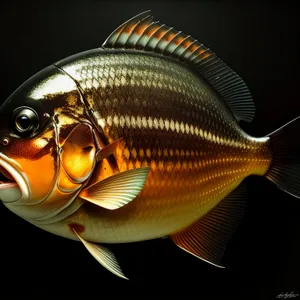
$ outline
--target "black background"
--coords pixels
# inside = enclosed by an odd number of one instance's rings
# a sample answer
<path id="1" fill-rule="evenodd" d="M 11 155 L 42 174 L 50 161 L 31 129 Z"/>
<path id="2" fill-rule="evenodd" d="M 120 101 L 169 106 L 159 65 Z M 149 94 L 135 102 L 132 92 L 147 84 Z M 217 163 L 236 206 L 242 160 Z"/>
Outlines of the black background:
<path id="1" fill-rule="evenodd" d="M 80 244 L 45 232 L 31 225 L 0 206 L 1 254 L 0 298 L 4 299 L 11 295 L 21 299 L 27 296 L 36 296 L 40 299 L 50 296 L 55 299 L 59 296 L 69 297 L 80 295 L 95 299 L 122 297 L 156 298 L 211 299 L 274 299 L 281 292 L 300 292 L 300 201 L 279 190 L 264 178 L 251 177 L 246 180 L 249 191 L 249 205 L 242 223 L 228 246 L 224 259 L 227 269 L 218 269 L 203 262 L 179 249 L 168 239 L 111 246 L 130 281 L 122 280 L 111 274 L 99 265 Z M 0 17 L 1 39 L 0 55 L 1 89 L 1 103 L 21 84 L 37 71 L 69 55 L 100 46 L 112 30 L 129 18 L 147 9 L 151 9 L 156 19 L 193 36 L 210 48 L 239 74 L 249 86 L 256 104 L 257 113 L 253 123 L 244 125 L 246 132 L 256 136 L 262 136 L 274 130 L 298 115 L 300 111 L 299 86 L 299 26 L 297 20 L 300 11 L 292 3 L 280 4 L 259 3 L 195 2 L 102 2 L 50 2 L 29 4 L 26 0 L 23 4 L 10 2 L 1 5 Z"/>

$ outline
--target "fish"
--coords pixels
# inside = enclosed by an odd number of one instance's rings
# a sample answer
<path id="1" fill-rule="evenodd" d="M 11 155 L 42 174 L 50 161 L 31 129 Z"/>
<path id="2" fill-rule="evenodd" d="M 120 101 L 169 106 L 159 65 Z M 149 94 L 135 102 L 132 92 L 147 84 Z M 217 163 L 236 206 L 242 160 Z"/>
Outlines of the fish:
<path id="1" fill-rule="evenodd" d="M 99 48 L 88 50 L 63 59 L 39 71 L 17 88 L 0 108 L 0 199 L 5 207 L 26 221 L 48 232 L 80 243 L 104 268 L 121 278 L 128 279 L 124 274 L 116 257 L 109 248 L 109 244 L 129 243 L 168 237 L 184 251 L 218 268 L 225 268 L 222 259 L 227 245 L 240 223 L 247 206 L 247 189 L 243 180 L 251 175 L 264 176 L 280 189 L 300 199 L 300 145 L 299 141 L 300 115 L 264 137 L 255 137 L 242 130 L 243 122 L 251 122 L 255 115 L 255 105 L 250 91 L 244 80 L 208 48 L 193 37 L 155 20 L 150 10 L 133 17 L 115 29 Z"/>

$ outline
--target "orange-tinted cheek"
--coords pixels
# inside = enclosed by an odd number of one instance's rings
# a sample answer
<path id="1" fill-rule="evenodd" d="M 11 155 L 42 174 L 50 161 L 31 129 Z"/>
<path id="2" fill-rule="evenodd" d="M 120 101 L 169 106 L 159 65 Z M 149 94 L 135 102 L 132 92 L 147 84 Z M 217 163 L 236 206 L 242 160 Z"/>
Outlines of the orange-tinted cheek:
<path id="1" fill-rule="evenodd" d="M 42 135 L 33 139 L 29 140 L 22 139 L 13 141 L 11 147 L 7 150 L 7 155 L 19 164 L 22 172 L 26 175 L 29 183 L 31 195 L 29 201 L 29 203 L 39 202 L 45 198 L 50 192 L 55 184 L 57 169 L 57 153 L 55 139 L 53 130 L 49 130 Z"/>
<path id="2" fill-rule="evenodd" d="M 31 192 L 31 196 L 28 202 L 37 202 L 45 198 L 49 193 L 52 189 L 55 183 L 56 175 L 56 171 L 55 162 L 53 158 L 48 154 L 36 160 L 22 159 L 20 158 L 15 160 L 21 165 L 23 173 L 25 173 L 30 184 Z"/>

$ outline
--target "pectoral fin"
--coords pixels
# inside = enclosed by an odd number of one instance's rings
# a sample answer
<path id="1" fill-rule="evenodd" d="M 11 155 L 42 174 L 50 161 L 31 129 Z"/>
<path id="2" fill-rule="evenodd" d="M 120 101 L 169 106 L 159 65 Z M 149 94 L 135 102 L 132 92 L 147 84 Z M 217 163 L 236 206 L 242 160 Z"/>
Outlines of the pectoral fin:
<path id="1" fill-rule="evenodd" d="M 128 279 L 123 273 L 114 255 L 110 250 L 105 247 L 98 245 L 96 245 L 83 239 L 77 232 L 73 229 L 74 232 L 85 247 L 94 258 L 104 267 L 111 272 L 119 277 L 123 278 L 128 280 Z"/>
<path id="2" fill-rule="evenodd" d="M 125 205 L 134 199 L 139 193 L 142 189 L 147 179 L 148 174 L 151 169 L 148 167 L 133 169 L 116 174 L 103 180 L 93 184 L 87 188 L 82 191 L 78 196 L 86 200 L 102 207 L 108 209 L 112 210 L 117 209 Z"/>
<path id="3" fill-rule="evenodd" d="M 243 215 L 246 206 L 247 192 L 243 183 L 240 186 L 223 200 L 205 216 L 182 231 L 178 233 L 171 234 L 170 237 L 176 245 L 191 254 L 217 267 L 224 268 L 221 261 L 223 255 L 227 244 L 229 240 L 235 231 Z"/>

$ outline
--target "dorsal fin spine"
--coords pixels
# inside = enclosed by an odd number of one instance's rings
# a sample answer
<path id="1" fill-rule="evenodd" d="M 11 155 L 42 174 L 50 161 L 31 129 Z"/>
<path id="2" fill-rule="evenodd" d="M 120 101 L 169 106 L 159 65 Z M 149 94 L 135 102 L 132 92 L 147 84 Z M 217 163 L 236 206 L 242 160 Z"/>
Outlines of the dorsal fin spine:
<path id="1" fill-rule="evenodd" d="M 184 33 L 181 31 L 179 31 L 178 36 L 177 34 L 174 40 L 176 45 L 172 52 L 170 53 L 171 55 L 175 54 L 177 50 L 180 46 L 180 43 L 177 43 L 176 40 Z"/>
<path id="2" fill-rule="evenodd" d="M 198 54 L 195 58 L 194 57 L 192 62 L 197 65 L 199 70 L 203 71 L 207 65 L 210 66 L 211 61 L 214 61 L 214 58 L 210 56 L 207 56 L 209 52 L 207 51 L 209 50 L 204 50 L 204 51 L 200 53 L 202 54 Z M 202 60 L 203 58 L 203 62 Z"/>
<path id="3" fill-rule="evenodd" d="M 103 48 L 126 49 L 142 50 L 150 52 L 155 52 L 167 56 L 171 56 L 176 59 L 187 65 L 192 66 L 196 73 L 206 81 L 227 104 L 230 109 L 237 120 L 252 121 L 255 109 L 251 94 L 247 86 L 241 78 L 229 67 L 208 48 L 191 37 L 181 32 L 162 24 L 158 21 L 154 21 L 149 10 L 132 18 L 117 28 L 106 40 L 102 46 Z"/>
<path id="4" fill-rule="evenodd" d="M 204 57 L 204 56 L 206 52 L 204 49 L 202 52 L 201 48 L 203 48 L 203 46 L 202 44 L 196 52 L 195 50 L 194 56 L 191 60 L 191 64 L 192 63 L 198 67 L 198 69 L 201 69 L 201 65 L 199 65 L 199 62 L 201 62 L 201 58 Z M 202 65 L 203 65 L 207 64 L 211 59 L 212 61 L 212 58 L 208 57 L 203 63 L 202 61 Z M 199 54 L 200 53 L 202 54 Z"/>
<path id="5" fill-rule="evenodd" d="M 172 30 L 168 32 L 168 36 L 165 37 L 167 41 L 167 43 L 165 49 L 163 50 L 163 54 L 165 55 L 169 55 L 168 50 L 170 46 L 171 42 L 172 44 L 173 42 L 176 38 L 179 33 L 172 27 Z"/>
<path id="6" fill-rule="evenodd" d="M 130 24 L 129 24 L 125 26 L 124 27 L 120 32 L 114 44 L 114 46 L 117 46 L 118 44 L 123 45 L 121 44 L 126 44 L 126 42 L 127 42 L 131 32 L 130 30 L 128 33 L 126 31 L 128 27 L 129 29 Z"/>
<path id="7" fill-rule="evenodd" d="M 188 62 L 189 60 L 192 64 L 193 61 L 197 56 L 196 52 L 203 46 L 201 45 L 199 45 L 196 49 L 192 51 L 190 56 L 188 58 Z"/>
<path id="8" fill-rule="evenodd" d="M 139 26 L 136 26 L 134 29 L 133 33 L 129 38 L 128 43 L 132 42 L 131 46 L 133 49 L 136 45 L 140 37 L 141 36 L 142 36 L 145 31 L 150 25 L 153 20 L 153 18 L 152 16 L 148 16 L 139 23 Z"/>
<path id="9" fill-rule="evenodd" d="M 144 29 L 142 32 L 142 33 L 137 40 L 135 46 L 138 48 L 136 49 L 141 49 L 139 48 L 143 49 L 144 45 L 143 47 L 143 44 L 141 44 L 141 41 L 146 38 L 146 34 L 145 34 L 154 23 L 152 20 Z"/>
<path id="10" fill-rule="evenodd" d="M 180 57 L 181 53 L 185 50 L 185 48 L 181 46 L 192 36 L 189 35 L 186 37 L 180 42 L 174 52 L 173 50 L 173 52 L 176 56 Z"/>
<path id="11" fill-rule="evenodd" d="M 163 24 L 154 31 L 149 38 L 145 46 L 145 50 L 154 49 L 157 45 L 159 41 L 159 39 L 156 39 L 155 35 L 166 25 Z"/>
<path id="12" fill-rule="evenodd" d="M 138 20 L 138 22 L 141 20 L 148 18 L 146 17 L 151 17 L 150 13 L 151 11 L 149 10 L 147 11 L 145 11 L 133 17 L 122 24 L 112 32 L 104 42 L 103 45 L 107 43 L 109 43 L 113 46 L 118 38 L 121 34 L 126 26 L 127 25 L 131 22 L 135 20 Z"/>
<path id="13" fill-rule="evenodd" d="M 167 41 L 163 38 L 167 35 L 168 35 L 171 30 L 173 30 L 173 27 L 171 27 L 167 29 L 165 33 L 164 33 L 162 37 L 158 42 L 156 46 L 159 49 L 160 53 L 164 50 L 169 42 L 170 41 Z"/>
<path id="14" fill-rule="evenodd" d="M 154 36 L 157 31 L 159 31 L 159 29 L 164 25 L 160 25 L 162 26 L 155 28 L 153 25 L 154 29 L 153 31 L 152 31 L 148 37 L 149 37 L 147 42 L 144 46 L 146 51 L 146 49 L 150 40 L 153 39 Z M 159 22 L 155 22 L 157 23 L 153 23 L 155 24 L 159 24 Z"/>
<path id="15" fill-rule="evenodd" d="M 137 28 L 137 26 L 138 26 L 140 22 L 138 22 L 135 26 L 131 28 L 129 32 L 127 33 L 128 35 L 126 42 L 124 40 L 125 45 L 127 43 L 131 35 L 135 28 Z M 121 33 L 118 38 L 119 39 L 122 33 Z M 125 31 L 126 27 L 122 30 Z M 118 40 L 115 42 L 118 43 Z"/>
<path id="16" fill-rule="evenodd" d="M 155 22 L 151 22 L 149 26 L 148 26 L 140 37 L 138 41 L 137 40 L 137 45 L 141 44 L 139 45 L 144 49 L 146 44 L 147 44 L 148 41 L 151 36 L 150 34 L 150 36 L 147 34 L 148 32 L 151 28 L 152 27 L 156 24 L 160 22 L 156 21 Z M 140 43 L 144 40 L 146 40 L 146 42 L 142 44 Z"/>
<path id="17" fill-rule="evenodd" d="M 189 49 L 193 47 L 193 44 L 194 46 L 197 42 L 197 40 L 194 40 L 184 51 L 180 56 L 180 59 L 181 57 L 183 61 L 184 59 L 184 61 L 188 59 L 193 52 L 190 52 L 191 49 Z"/>
<path id="18" fill-rule="evenodd" d="M 172 52 L 170 49 L 172 46 L 172 44 L 174 48 L 174 46 L 173 43 L 176 38 L 181 34 L 181 31 L 177 32 L 169 42 L 169 43 L 166 48 L 164 52 L 165 53 L 169 53 L 171 55 L 173 53 L 174 49 L 172 49 Z"/>

